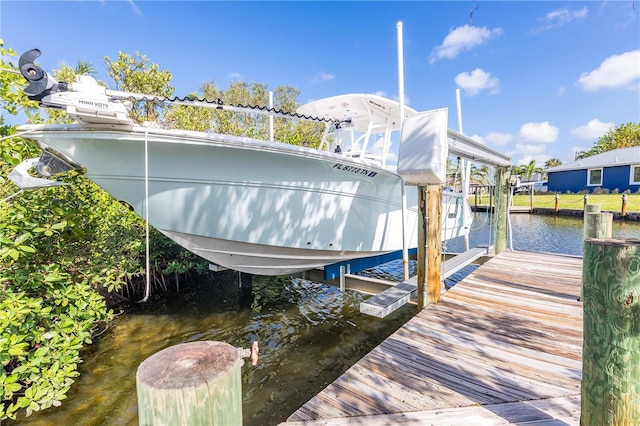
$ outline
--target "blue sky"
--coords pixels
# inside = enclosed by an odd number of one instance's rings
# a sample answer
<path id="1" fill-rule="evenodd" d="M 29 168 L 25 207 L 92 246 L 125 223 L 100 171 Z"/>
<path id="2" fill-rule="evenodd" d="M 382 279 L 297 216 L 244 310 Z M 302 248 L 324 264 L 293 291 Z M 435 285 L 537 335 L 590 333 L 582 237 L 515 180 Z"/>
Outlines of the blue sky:
<path id="1" fill-rule="evenodd" d="M 621 123 L 640 122 L 640 1 L 430 1 L 392 2 L 344 1 L 232 2 L 210 1 L 14 1 L 0 0 L 0 36 L 7 46 L 21 53 L 34 47 L 43 51 L 38 63 L 48 70 L 84 59 L 99 69 L 95 77 L 111 84 L 102 57 L 138 51 L 171 73 L 176 96 L 196 92 L 204 81 L 214 80 L 222 89 L 234 79 L 268 84 L 269 88 L 287 84 L 301 90 L 300 102 L 347 93 L 372 93 L 398 99 L 396 23 L 403 22 L 405 85 L 406 103 L 418 110 L 449 107 L 449 127 L 458 130 L 455 90 L 460 88 L 464 133 L 512 157 L 516 165 L 535 159 L 540 166 L 550 157 L 571 162 L 576 151 L 589 149 L 600 136 Z"/>

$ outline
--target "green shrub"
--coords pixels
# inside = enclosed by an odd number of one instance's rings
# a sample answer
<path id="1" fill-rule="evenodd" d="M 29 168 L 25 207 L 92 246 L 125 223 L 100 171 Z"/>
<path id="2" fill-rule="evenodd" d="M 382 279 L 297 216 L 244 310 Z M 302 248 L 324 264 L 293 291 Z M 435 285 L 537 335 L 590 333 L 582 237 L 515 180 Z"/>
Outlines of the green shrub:
<path id="1" fill-rule="evenodd" d="M 0 423 L 5 419 L 60 405 L 78 373 L 77 366 L 81 361 L 80 350 L 113 317 L 106 302 L 124 300 L 123 290 L 129 295 L 139 293 L 145 272 L 145 228 L 142 220 L 87 179 L 73 171 L 57 179 L 66 182 L 67 186 L 21 192 L 6 177 L 13 168 L 24 160 L 38 156 L 39 149 L 14 136 L 17 128 L 4 124 L 4 112 L 0 117 Z M 206 270 L 206 262 L 180 248 L 152 229 L 151 238 L 153 274 L 167 274 L 177 280 L 188 272 Z M 0 108 L 9 115 L 23 110 L 32 123 L 44 121 L 34 109 L 37 105 L 17 95 L 24 79 L 11 73 L 0 73 Z M 16 54 L 4 48 L 0 38 L 0 66 L 12 66 L 4 61 Z"/>

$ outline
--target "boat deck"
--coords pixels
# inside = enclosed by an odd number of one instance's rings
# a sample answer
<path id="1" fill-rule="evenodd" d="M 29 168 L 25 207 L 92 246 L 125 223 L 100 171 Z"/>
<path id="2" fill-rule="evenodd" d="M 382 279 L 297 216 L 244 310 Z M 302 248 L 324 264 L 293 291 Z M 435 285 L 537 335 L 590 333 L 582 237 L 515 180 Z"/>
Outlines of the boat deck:
<path id="1" fill-rule="evenodd" d="M 580 293 L 582 261 L 579 257 L 527 252 L 503 252 L 480 267 L 443 295 L 441 302 L 427 307 L 289 417 L 285 425 L 306 424 L 427 424 L 446 425 L 495 424 L 578 425 L 580 414 L 580 384 L 582 373 L 582 304 L 577 299 Z"/>

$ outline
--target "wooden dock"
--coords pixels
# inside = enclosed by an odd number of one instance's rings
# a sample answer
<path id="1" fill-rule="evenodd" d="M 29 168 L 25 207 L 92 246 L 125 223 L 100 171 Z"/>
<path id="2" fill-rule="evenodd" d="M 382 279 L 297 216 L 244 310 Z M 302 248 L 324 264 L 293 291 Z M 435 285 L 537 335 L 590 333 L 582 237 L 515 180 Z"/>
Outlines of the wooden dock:
<path id="1" fill-rule="evenodd" d="M 483 265 L 444 294 L 441 302 L 424 309 L 326 388 L 291 415 L 283 425 L 399 424 L 432 425 L 492 425 L 516 423 L 522 425 L 578 425 L 580 414 L 580 385 L 582 373 L 582 304 L 577 299 L 580 293 L 582 261 L 579 257 L 527 252 L 503 252 Z"/>

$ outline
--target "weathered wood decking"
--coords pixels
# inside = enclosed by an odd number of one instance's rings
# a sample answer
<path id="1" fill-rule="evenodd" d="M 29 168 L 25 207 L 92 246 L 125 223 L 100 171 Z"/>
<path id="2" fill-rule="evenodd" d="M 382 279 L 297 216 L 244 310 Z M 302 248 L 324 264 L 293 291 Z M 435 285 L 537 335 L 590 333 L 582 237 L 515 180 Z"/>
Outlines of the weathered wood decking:
<path id="1" fill-rule="evenodd" d="M 291 415 L 286 424 L 358 424 L 475 425 L 496 424 L 579 425 L 582 340 L 582 304 L 576 300 L 580 294 L 582 259 L 577 257 L 526 252 L 504 252 L 487 262 L 446 293 L 439 304 L 428 306 L 316 396 Z"/>

